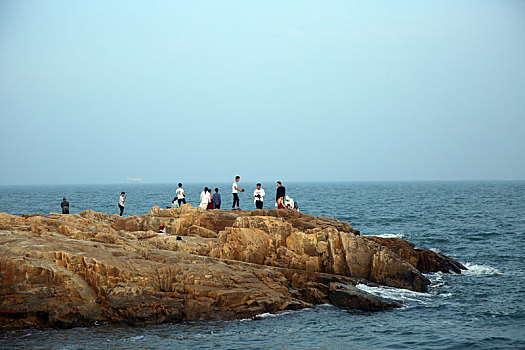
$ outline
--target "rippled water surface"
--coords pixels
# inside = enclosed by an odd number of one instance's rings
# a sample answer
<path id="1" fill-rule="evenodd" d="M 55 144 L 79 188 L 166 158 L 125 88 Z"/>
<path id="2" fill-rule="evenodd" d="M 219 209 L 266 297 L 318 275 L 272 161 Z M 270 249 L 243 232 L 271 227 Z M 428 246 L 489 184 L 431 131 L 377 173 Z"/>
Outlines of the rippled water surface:
<path id="1" fill-rule="evenodd" d="M 263 315 L 256 320 L 222 321 L 204 321 L 141 327 L 118 325 L 96 325 L 92 327 L 67 330 L 40 330 L 0 331 L 0 349 L 204 349 L 211 348 L 246 349 L 281 348 L 292 349 L 397 349 L 401 348 L 434 349 L 525 349 L 525 182 L 401 182 L 391 183 L 285 183 L 288 194 L 299 202 L 301 211 L 318 216 L 331 216 L 348 222 L 363 235 L 397 236 L 408 240 L 420 248 L 432 249 L 450 256 L 465 264 L 470 269 L 461 275 L 429 274 L 432 284 L 427 294 L 391 288 L 359 287 L 370 292 L 403 301 L 403 309 L 375 313 L 361 312 L 324 305 L 309 309 L 273 315 Z M 88 209 L 117 214 L 117 200 L 121 191 L 126 191 L 128 197 L 124 214 L 145 215 L 152 206 L 166 207 L 172 201 L 175 190 L 175 185 L 126 184 L 121 185 L 31 186 L 0 186 L 0 210 L 14 214 L 59 212 L 62 197 L 67 197 L 71 204 L 71 212 L 76 213 Z M 198 205 L 200 192 L 204 186 L 221 188 L 224 209 L 231 205 L 230 184 L 189 184 L 184 187 L 191 205 Z M 254 209 L 251 184 L 240 184 L 248 190 L 240 196 L 242 209 Z M 267 193 L 265 208 L 273 208 L 275 184 L 262 184 Z"/>

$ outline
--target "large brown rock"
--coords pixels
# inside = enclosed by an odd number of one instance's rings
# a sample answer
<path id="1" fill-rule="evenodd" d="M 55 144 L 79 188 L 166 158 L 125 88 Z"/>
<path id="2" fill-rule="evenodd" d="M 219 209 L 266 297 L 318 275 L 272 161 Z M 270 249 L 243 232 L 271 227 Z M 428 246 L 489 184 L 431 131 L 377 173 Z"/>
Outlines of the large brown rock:
<path id="1" fill-rule="evenodd" d="M 370 236 L 366 238 L 386 247 L 387 247 L 420 271 L 424 273 L 439 272 L 448 273 L 452 272 L 457 273 L 461 273 L 461 270 L 466 270 L 466 267 L 457 261 L 437 252 L 431 250 L 417 249 L 415 248 L 414 244 L 399 238 L 387 238 Z"/>
<path id="2" fill-rule="evenodd" d="M 457 271 L 464 267 L 454 260 L 431 251 L 416 249 L 409 242 L 360 236 L 348 224 L 326 217 L 318 218 L 289 210 L 257 210 L 253 212 L 208 211 L 185 205 L 177 209 L 152 208 L 149 215 L 123 217 L 90 211 L 72 215 L 51 214 L 45 217 L 40 214 L 16 216 L 0 212 L 0 328 L 12 328 L 33 326 L 56 327 L 70 327 L 101 322 L 156 323 L 203 319 L 231 319 L 253 317 L 261 313 L 303 308 L 315 304 L 327 303 L 364 310 L 377 311 L 400 307 L 399 303 L 374 296 L 354 287 L 358 283 L 379 284 L 425 292 L 429 282 L 420 272 L 437 271 Z M 161 224 L 167 228 L 167 234 L 156 233 Z"/>

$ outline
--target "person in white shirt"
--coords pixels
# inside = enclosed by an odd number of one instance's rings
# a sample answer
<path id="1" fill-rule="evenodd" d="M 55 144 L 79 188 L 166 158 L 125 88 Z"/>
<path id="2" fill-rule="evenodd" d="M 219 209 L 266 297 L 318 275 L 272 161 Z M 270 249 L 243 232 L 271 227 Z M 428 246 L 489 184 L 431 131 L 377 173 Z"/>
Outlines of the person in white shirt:
<path id="1" fill-rule="evenodd" d="M 182 188 L 182 183 L 179 183 L 178 185 L 178 189 L 176 190 L 176 194 L 179 206 L 183 203 L 186 204 L 185 197 L 185 192 Z"/>
<path id="2" fill-rule="evenodd" d="M 118 204 L 120 211 L 120 216 L 124 215 L 123 214 L 125 201 L 126 199 L 125 192 L 121 192 L 121 194 L 119 198 L 119 202 Z"/>
<path id="3" fill-rule="evenodd" d="M 262 209 L 263 207 L 263 202 L 265 194 L 265 193 L 264 189 L 261 188 L 261 184 L 259 183 L 255 186 L 257 186 L 256 190 L 254 190 L 254 202 L 257 210 L 258 209 Z"/>
<path id="4" fill-rule="evenodd" d="M 232 210 L 236 209 L 235 208 L 236 203 L 237 205 L 237 210 L 240 210 L 240 204 L 238 194 L 238 192 L 244 192 L 244 189 L 238 188 L 238 186 L 237 186 L 240 179 L 240 176 L 236 176 L 235 181 L 232 185 L 233 202 L 232 206 Z"/>
<path id="5" fill-rule="evenodd" d="M 202 192 L 201 191 L 200 198 L 201 201 L 199 207 L 203 209 L 207 209 L 208 204 L 210 199 L 210 194 L 207 192 L 209 191 L 207 187 L 206 186 Z"/>

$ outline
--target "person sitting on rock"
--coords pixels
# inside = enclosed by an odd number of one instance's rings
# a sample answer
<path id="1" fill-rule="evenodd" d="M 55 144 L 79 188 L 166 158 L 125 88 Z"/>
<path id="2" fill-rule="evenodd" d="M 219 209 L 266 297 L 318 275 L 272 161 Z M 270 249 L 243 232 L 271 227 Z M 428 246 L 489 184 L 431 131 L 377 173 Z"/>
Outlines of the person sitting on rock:
<path id="1" fill-rule="evenodd" d="M 291 197 L 287 196 L 286 197 L 286 202 L 285 200 L 286 206 L 287 208 L 299 211 L 298 203 L 294 201 Z"/>

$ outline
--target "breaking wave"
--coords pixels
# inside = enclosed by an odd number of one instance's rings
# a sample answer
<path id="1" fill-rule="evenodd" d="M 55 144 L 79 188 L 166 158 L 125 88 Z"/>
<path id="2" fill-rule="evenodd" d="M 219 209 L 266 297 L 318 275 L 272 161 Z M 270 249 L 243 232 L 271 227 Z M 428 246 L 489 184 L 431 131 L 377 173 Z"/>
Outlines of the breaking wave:
<path id="1" fill-rule="evenodd" d="M 502 273 L 501 271 L 496 268 L 486 265 L 479 264 L 465 263 L 464 265 L 469 270 L 462 272 L 462 273 L 466 275 L 501 275 Z"/>

